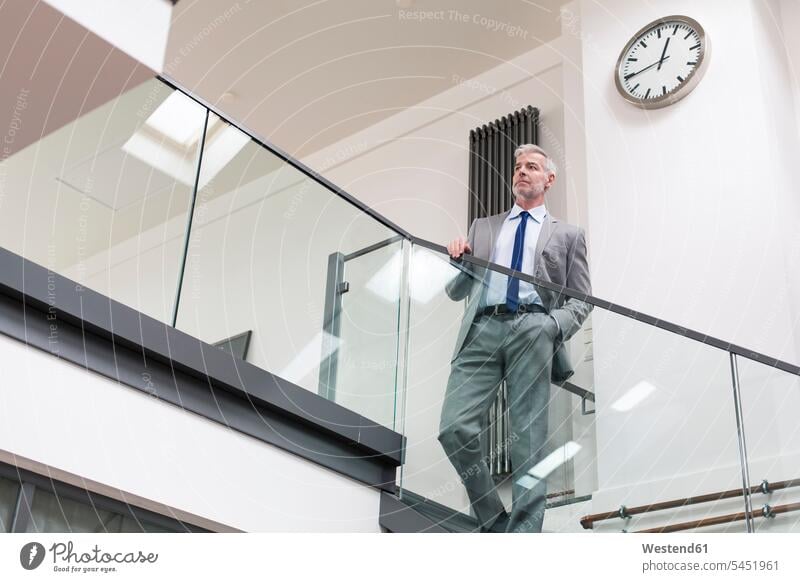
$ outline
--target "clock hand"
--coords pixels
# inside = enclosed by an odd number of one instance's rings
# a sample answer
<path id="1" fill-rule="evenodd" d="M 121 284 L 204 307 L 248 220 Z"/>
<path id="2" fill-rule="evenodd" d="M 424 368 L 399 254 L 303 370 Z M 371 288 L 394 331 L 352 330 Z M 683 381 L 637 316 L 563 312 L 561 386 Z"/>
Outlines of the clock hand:
<path id="1" fill-rule="evenodd" d="M 634 73 L 632 73 L 624 77 L 625 81 L 649 69 L 670 58 L 671 57 L 667 56 L 662 59 L 664 60 L 657 61 L 653 63 Z"/>
<path id="2" fill-rule="evenodd" d="M 665 56 L 668 45 L 671 38 L 672 37 L 668 37 L 665 43 L 661 56 L 660 61 L 659 59 L 657 70 L 660 70 L 661 66 L 665 59 Z"/>

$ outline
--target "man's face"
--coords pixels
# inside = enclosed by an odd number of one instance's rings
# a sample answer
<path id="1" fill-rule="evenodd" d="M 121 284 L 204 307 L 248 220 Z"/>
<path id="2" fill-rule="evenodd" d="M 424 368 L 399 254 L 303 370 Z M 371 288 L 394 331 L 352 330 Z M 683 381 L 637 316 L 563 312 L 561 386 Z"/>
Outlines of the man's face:
<path id="1" fill-rule="evenodd" d="M 555 175 L 547 171 L 545 165 L 545 157 L 541 154 L 533 152 L 529 152 L 519 155 L 516 160 L 512 183 L 512 192 L 516 196 L 531 200 L 543 195 L 550 187 L 555 180 Z"/>

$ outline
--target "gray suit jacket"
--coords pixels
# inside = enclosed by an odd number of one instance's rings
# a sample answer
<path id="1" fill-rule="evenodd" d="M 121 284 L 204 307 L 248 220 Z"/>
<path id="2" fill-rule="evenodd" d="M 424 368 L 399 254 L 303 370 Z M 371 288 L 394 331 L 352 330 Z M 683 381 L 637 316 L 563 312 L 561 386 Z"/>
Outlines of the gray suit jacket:
<path id="1" fill-rule="evenodd" d="M 542 225 L 536 247 L 533 273 L 528 274 L 545 281 L 590 295 L 591 291 L 584 230 L 560 221 L 547 214 Z M 552 380 L 557 383 L 565 381 L 574 373 L 562 343 L 578 331 L 591 310 L 591 305 L 541 287 L 536 288 L 546 309 L 559 323 L 561 335 L 555 350 L 552 369 Z M 464 271 L 447 284 L 446 291 L 449 297 L 454 300 L 469 299 L 455 348 L 453 359 L 458 355 L 477 312 L 482 290 L 488 280 L 489 270 L 465 263 L 460 267 Z M 508 212 L 475 220 L 470 227 L 468 237 L 473 256 L 486 260 L 491 260 L 495 243 Z"/>

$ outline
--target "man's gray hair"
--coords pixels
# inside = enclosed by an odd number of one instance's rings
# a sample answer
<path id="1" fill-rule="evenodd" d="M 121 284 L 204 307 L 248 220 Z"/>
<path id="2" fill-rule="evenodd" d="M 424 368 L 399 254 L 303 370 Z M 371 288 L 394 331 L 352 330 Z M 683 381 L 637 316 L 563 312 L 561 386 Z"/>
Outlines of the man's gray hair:
<path id="1" fill-rule="evenodd" d="M 547 171 L 557 175 L 557 167 L 554 161 L 544 149 L 534 144 L 522 144 L 515 150 L 514 155 L 515 162 L 520 155 L 531 153 L 537 153 L 541 155 L 545 158 L 545 167 Z"/>

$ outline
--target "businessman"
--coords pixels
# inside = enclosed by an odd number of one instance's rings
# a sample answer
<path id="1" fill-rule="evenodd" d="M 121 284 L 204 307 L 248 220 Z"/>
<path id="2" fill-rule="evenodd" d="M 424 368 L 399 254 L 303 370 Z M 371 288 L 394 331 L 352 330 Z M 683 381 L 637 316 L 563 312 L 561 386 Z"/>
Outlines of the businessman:
<path id="1" fill-rule="evenodd" d="M 572 373 L 563 344 L 580 328 L 592 306 L 555 291 L 489 270 L 464 266 L 462 272 L 446 286 L 447 295 L 454 300 L 468 299 L 464 320 L 457 340 L 441 416 L 439 440 L 463 482 L 482 532 L 541 532 L 546 494 L 545 475 L 537 474 L 536 465 L 542 460 L 547 431 L 547 409 L 551 381 L 565 381 Z M 511 211 L 473 221 L 466 240 L 459 238 L 447 244 L 450 256 L 457 260 L 465 253 L 587 295 L 591 294 L 584 230 L 550 217 L 545 206 L 545 195 L 557 178 L 555 165 L 544 149 L 528 143 L 516 149 L 512 189 L 516 201 Z M 507 515 L 496 490 L 480 442 L 489 409 L 504 379 L 508 390 L 512 476 L 512 510 Z"/>

